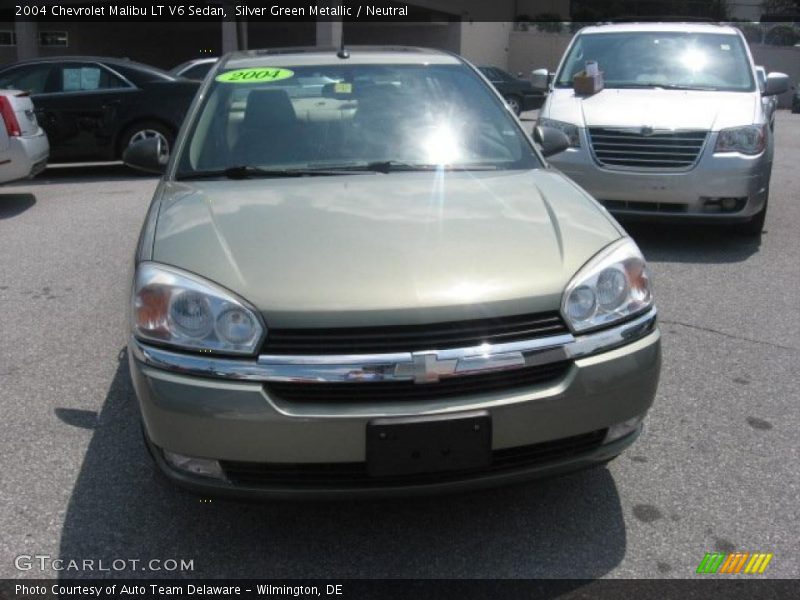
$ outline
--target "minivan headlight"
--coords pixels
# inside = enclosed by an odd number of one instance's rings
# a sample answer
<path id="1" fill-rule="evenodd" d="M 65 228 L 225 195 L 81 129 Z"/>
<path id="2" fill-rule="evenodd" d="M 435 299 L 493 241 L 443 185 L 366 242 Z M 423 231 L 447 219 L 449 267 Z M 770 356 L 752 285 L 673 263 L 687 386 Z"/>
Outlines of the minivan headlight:
<path id="1" fill-rule="evenodd" d="M 144 261 L 137 268 L 134 284 L 131 315 L 133 333 L 138 339 L 170 345 L 189 350 L 242 354 L 254 354 L 262 343 L 266 330 L 258 314 L 241 299 L 223 288 L 198 276 L 170 266 Z"/>
<path id="2" fill-rule="evenodd" d="M 762 125 L 752 125 L 733 128 L 723 129 L 719 131 L 715 152 L 737 152 L 749 155 L 755 155 L 760 153 L 765 149 L 766 143 L 766 124 Z"/>
<path id="3" fill-rule="evenodd" d="M 578 126 L 570 123 L 546 118 L 538 118 L 537 125 L 545 127 L 551 127 L 562 131 L 568 138 L 570 142 L 570 147 L 580 147 L 580 138 Z"/>
<path id="4" fill-rule="evenodd" d="M 638 247 L 631 238 L 624 238 L 613 243 L 590 260 L 573 278 L 565 291 L 562 302 L 562 315 L 573 332 L 583 332 L 587 330 L 610 325 L 640 313 L 652 306 L 653 302 L 650 276 L 644 259 Z"/>

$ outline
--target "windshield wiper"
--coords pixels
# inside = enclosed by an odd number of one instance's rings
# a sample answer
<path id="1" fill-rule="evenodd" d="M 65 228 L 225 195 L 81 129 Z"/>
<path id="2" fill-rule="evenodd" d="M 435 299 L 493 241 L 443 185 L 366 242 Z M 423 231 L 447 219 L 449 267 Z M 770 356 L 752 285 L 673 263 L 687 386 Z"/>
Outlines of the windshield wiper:
<path id="1" fill-rule="evenodd" d="M 330 176 L 373 172 L 386 173 L 404 171 L 433 171 L 437 170 L 458 171 L 487 170 L 498 170 L 496 165 L 477 163 L 458 165 L 446 165 L 422 163 L 414 163 L 390 160 L 392 161 L 381 161 L 336 165 L 314 165 L 304 168 L 284 168 L 278 169 L 249 166 L 235 166 L 224 169 L 183 173 L 176 176 L 177 180 L 211 179 L 224 178 L 233 179 L 260 178 L 281 178 L 311 176 Z"/>
<path id="2" fill-rule="evenodd" d="M 655 82 L 643 82 L 641 83 L 631 83 L 607 85 L 606 88 L 629 89 L 645 89 L 654 88 L 678 90 L 718 91 L 718 88 L 710 86 L 702 86 L 683 84 L 657 83 Z"/>
<path id="3" fill-rule="evenodd" d="M 661 87 L 665 89 L 686 90 L 711 91 L 717 91 L 718 87 L 697 85 L 681 84 L 661 84 L 657 87 Z"/>
<path id="4" fill-rule="evenodd" d="M 175 179 L 180 180 L 211 179 L 221 178 L 235 179 L 244 179 L 252 177 L 267 178 L 275 178 L 313 176 L 332 176 L 346 174 L 339 169 L 307 168 L 291 168 L 271 169 L 241 165 L 218 170 L 201 171 L 178 174 Z"/>

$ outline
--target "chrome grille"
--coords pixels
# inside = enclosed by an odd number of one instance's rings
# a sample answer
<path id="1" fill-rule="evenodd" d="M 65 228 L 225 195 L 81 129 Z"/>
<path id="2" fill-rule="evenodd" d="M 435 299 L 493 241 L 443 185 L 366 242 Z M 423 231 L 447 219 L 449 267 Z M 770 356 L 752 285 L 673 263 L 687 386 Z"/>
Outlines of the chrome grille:
<path id="1" fill-rule="evenodd" d="M 642 128 L 602 128 L 594 127 L 589 129 L 589 138 L 596 160 L 602 165 L 612 167 L 622 167 L 632 169 L 685 169 L 694 165 L 698 158 L 706 140 L 708 132 L 695 130 L 687 131 L 665 131 L 657 130 L 651 133 L 643 133 Z"/>
<path id="2" fill-rule="evenodd" d="M 540 365 L 444 378 L 440 382 L 420 384 L 410 381 L 341 383 L 270 382 L 264 387 L 269 395 L 285 401 L 319 403 L 372 403 L 446 399 L 468 397 L 473 395 L 524 389 L 535 385 L 551 383 L 565 376 L 571 365 L 572 361 L 560 361 Z"/>

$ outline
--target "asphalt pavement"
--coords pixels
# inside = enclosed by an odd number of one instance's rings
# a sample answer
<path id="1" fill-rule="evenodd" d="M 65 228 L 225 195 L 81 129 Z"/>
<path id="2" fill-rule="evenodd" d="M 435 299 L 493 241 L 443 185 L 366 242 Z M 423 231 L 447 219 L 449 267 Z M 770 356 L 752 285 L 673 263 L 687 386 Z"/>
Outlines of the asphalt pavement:
<path id="1" fill-rule="evenodd" d="M 610 465 L 550 480 L 482 492 L 399 501 L 246 504 L 204 499 L 166 485 L 153 473 L 141 441 L 137 410 L 125 364 L 126 316 L 133 248 L 156 181 L 116 165 L 49 169 L 35 180 L 0 187 L 0 568 L 0 578 L 58 576 L 46 558 L 46 571 L 17 569 L 15 558 L 30 555 L 68 560 L 127 561 L 122 571 L 61 570 L 63 577 L 129 576 L 248 577 L 560 577 L 691 578 L 706 551 L 775 553 L 764 577 L 800 577 L 800 470 L 798 466 L 800 321 L 800 116 L 780 110 L 776 125 L 777 145 L 766 231 L 759 242 L 706 226 L 630 225 L 629 230 L 651 262 L 663 335 L 664 363 L 658 395 L 639 442 Z M 151 559 L 193 560 L 191 571 L 142 570 Z"/>

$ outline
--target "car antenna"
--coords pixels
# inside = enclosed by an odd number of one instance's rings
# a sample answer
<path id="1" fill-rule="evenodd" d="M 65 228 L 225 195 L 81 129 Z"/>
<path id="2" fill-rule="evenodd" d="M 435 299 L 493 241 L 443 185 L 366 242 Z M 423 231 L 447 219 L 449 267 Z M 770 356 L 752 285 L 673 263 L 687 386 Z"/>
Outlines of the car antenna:
<path id="1" fill-rule="evenodd" d="M 337 53 L 337 57 L 341 59 L 349 59 L 350 55 L 349 51 L 345 48 L 344 39 L 344 31 L 342 26 L 342 32 L 339 51 Z"/>

